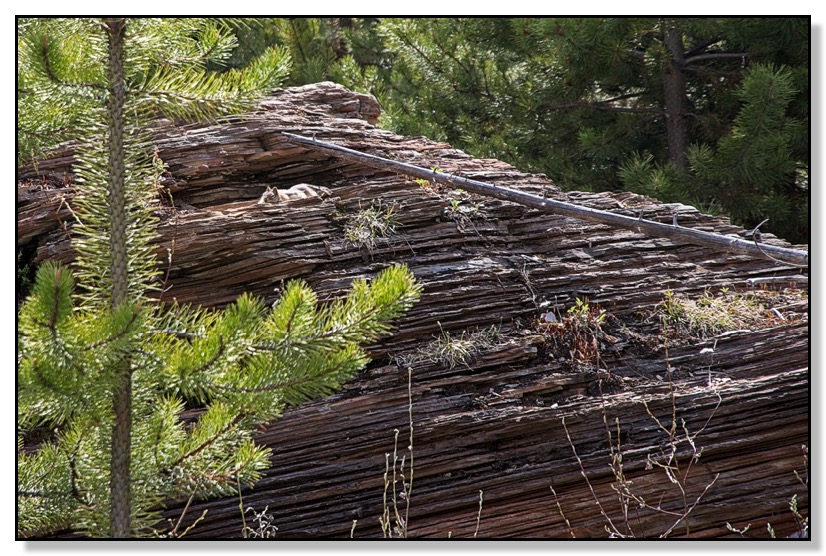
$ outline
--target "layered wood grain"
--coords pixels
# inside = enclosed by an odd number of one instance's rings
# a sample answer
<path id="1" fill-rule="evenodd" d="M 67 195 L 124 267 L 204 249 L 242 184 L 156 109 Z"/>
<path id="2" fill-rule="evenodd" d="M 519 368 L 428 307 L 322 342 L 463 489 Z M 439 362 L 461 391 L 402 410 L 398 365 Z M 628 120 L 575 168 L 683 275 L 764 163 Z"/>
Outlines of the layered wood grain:
<path id="1" fill-rule="evenodd" d="M 405 262 L 424 286 L 421 301 L 399 321 L 394 335 L 369 348 L 375 360 L 338 394 L 286 410 L 282 418 L 262 428 L 258 439 L 273 449 L 272 466 L 254 488 L 243 488 L 243 506 L 268 511 L 282 538 L 354 537 L 380 537 L 386 454 L 394 451 L 394 430 L 400 430 L 397 450 L 409 473 L 408 367 L 412 368 L 413 482 L 408 531 L 411 537 L 469 537 L 490 537 L 605 537 L 608 519 L 624 534 L 659 536 L 677 521 L 663 512 L 681 512 L 703 494 L 689 515 L 668 536 L 714 537 L 737 536 L 726 528 L 752 526 L 746 536 L 766 536 L 766 522 L 782 535 L 795 532 L 788 501 L 796 494 L 798 506 L 808 516 L 808 493 L 793 471 L 803 474 L 803 445 L 808 445 L 810 419 L 808 297 L 800 292 L 763 293 L 766 318 L 750 327 L 705 338 L 664 338 L 654 311 L 668 290 L 694 299 L 723 290 L 748 292 L 750 278 L 800 275 L 799 268 L 547 214 L 515 204 L 474 196 L 340 160 L 288 142 L 280 132 L 298 133 L 377 155 L 586 206 L 668 223 L 743 237 L 745 230 L 683 204 L 668 204 L 630 193 L 564 193 L 543 175 L 524 173 L 500 161 L 475 159 L 440 142 L 395 135 L 374 126 L 380 111 L 374 99 L 328 83 L 274 92 L 253 114 L 207 125 L 160 123 L 153 130 L 159 155 L 168 166 L 157 211 L 160 222 L 157 244 L 165 299 L 219 308 L 247 290 L 275 302 L 284 280 L 304 278 L 325 300 L 343 295 L 354 278 L 370 277 L 392 263 Z M 67 146 L 54 157 L 18 171 L 18 245 L 36 264 L 48 259 L 71 262 L 72 146 Z M 576 300 L 586 298 L 609 314 L 597 365 L 578 363 L 540 328 L 541 316 L 551 311 L 562 317 Z M 690 468 L 684 496 L 660 468 L 645 465 L 668 447 L 668 437 L 649 412 L 668 428 L 673 413 L 703 451 Z M 187 538 L 242 537 L 243 527 L 238 497 L 193 502 L 183 520 L 187 524 L 209 509 Z M 348 242 L 344 229 L 358 210 L 394 206 L 400 233 L 365 248 Z M 463 363 L 430 362 L 424 352 L 442 333 L 461 338 L 494 326 L 498 336 Z M 332 198 L 258 205 L 266 186 L 284 187 L 303 182 L 331 188 Z M 649 506 L 629 508 L 627 519 L 618 503 L 609 445 L 621 449 L 624 475 Z M 695 451 L 682 439 L 678 445 L 679 465 L 688 466 Z M 186 501 L 170 501 L 167 516 L 177 520 Z M 765 242 L 787 245 L 765 234 Z M 776 291 L 795 284 L 772 284 Z"/>

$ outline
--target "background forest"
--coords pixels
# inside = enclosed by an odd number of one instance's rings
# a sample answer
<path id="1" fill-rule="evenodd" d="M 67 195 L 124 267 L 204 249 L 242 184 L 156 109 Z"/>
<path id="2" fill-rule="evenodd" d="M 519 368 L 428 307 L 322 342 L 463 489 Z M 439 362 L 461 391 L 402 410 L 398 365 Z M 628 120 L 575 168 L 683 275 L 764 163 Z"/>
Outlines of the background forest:
<path id="1" fill-rule="evenodd" d="M 292 64 L 286 85 L 300 85 L 329 79 L 378 98 L 383 108 L 382 127 L 404 135 L 422 135 L 447 142 L 475 156 L 502 159 L 524 170 L 545 173 L 565 190 L 630 190 L 666 201 L 688 203 L 708 213 L 728 216 L 748 229 L 769 218 L 762 228 L 794 243 L 809 242 L 809 18 L 496 18 L 404 19 L 350 18 L 273 19 L 255 28 L 237 28 L 239 44 L 228 64 L 241 68 L 267 48 L 279 45 L 290 53 Z"/>

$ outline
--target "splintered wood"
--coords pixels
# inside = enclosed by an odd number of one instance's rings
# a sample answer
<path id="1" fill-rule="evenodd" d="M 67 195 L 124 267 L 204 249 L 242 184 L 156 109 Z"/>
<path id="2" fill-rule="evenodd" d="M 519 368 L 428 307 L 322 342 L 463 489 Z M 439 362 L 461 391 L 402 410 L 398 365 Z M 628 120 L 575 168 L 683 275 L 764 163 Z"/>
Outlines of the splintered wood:
<path id="1" fill-rule="evenodd" d="M 243 489 L 243 505 L 272 515 L 278 538 L 382 537 L 386 454 L 396 453 L 396 500 L 403 518 L 408 501 L 399 496 L 414 470 L 406 533 L 419 538 L 473 537 L 479 517 L 478 537 L 584 538 L 609 536 L 738 537 L 726 524 L 751 536 L 767 536 L 767 522 L 782 537 L 798 530 L 788 504 L 795 494 L 798 510 L 809 515 L 803 445 L 809 445 L 808 295 L 794 279 L 755 286 L 761 279 L 800 276 L 799 268 L 564 217 L 368 167 L 290 143 L 280 132 L 297 133 L 379 156 L 580 205 L 661 222 L 745 238 L 745 230 L 681 204 L 668 204 L 630 193 L 564 193 L 543 175 L 523 173 L 500 161 L 475 159 L 446 145 L 418 137 L 401 137 L 374 127 L 380 111 L 374 99 L 329 83 L 275 91 L 253 114 L 208 125 L 180 125 L 161 121 L 153 129 L 160 158 L 169 166 L 158 201 L 159 233 L 157 244 L 164 300 L 219 308 L 247 290 L 273 303 L 287 279 L 304 278 L 325 301 L 343 295 L 354 278 L 369 277 L 392 263 L 405 262 L 425 288 L 419 303 L 399 321 L 395 334 L 370 347 L 373 362 L 337 394 L 288 409 L 280 419 L 262 428 L 257 440 L 273 448 L 272 466 L 254 487 Z M 72 146 L 68 145 L 52 158 L 18 170 L 18 246 L 36 265 L 48 259 L 71 263 Z M 754 292 L 753 310 L 767 314 L 756 326 L 701 336 L 664 333 L 657 308 L 669 292 L 686 299 Z M 186 538 L 241 538 L 244 532 L 238 496 L 192 502 L 180 529 L 209 510 Z M 359 211 L 392 208 L 396 231 L 361 245 L 346 233 Z M 266 187 L 287 188 L 299 182 L 330 188 L 330 197 L 257 204 Z M 571 342 L 569 310 L 586 299 L 594 312 L 580 314 L 597 358 L 582 361 Z M 413 459 L 409 451 L 408 369 L 412 373 Z M 167 517 L 177 521 L 187 501 L 168 501 Z M 598 330 L 593 324 L 598 309 L 607 312 Z M 387 498 L 393 525 L 391 468 Z M 767 234 L 764 242 L 789 246 Z"/>

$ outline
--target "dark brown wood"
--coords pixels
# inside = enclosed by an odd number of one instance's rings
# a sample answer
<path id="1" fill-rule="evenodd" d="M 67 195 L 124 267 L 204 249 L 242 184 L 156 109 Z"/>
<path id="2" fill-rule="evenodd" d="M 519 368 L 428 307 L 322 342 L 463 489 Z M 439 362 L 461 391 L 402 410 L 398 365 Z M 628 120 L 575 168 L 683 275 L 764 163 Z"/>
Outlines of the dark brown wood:
<path id="1" fill-rule="evenodd" d="M 808 516 L 808 490 L 793 473 L 805 474 L 802 446 L 809 444 L 808 298 L 796 267 L 707 246 L 687 244 L 458 191 L 442 184 L 423 186 L 395 171 L 375 169 L 290 142 L 281 132 L 298 133 L 366 153 L 564 202 L 670 224 L 675 213 L 681 227 L 743 237 L 747 231 L 685 205 L 664 203 L 632 193 L 562 193 L 546 176 L 523 173 L 500 161 L 475 159 L 444 144 L 417 137 L 401 137 L 373 127 L 355 110 L 358 96 L 334 84 L 276 91 L 255 114 L 212 125 L 159 124 L 155 131 L 159 155 L 170 168 L 163 181 L 176 207 L 159 202 L 160 234 L 157 245 L 164 277 L 164 299 L 218 307 L 248 290 L 273 303 L 284 280 L 303 277 L 326 300 L 343 295 L 354 278 L 369 277 L 394 262 L 406 262 L 424 287 L 421 301 L 398 322 L 397 333 L 369 348 L 374 361 L 337 394 L 286 410 L 281 418 L 263 427 L 257 439 L 273 449 L 271 467 L 253 488 L 243 488 L 243 506 L 269 513 L 281 539 L 347 537 L 366 538 L 382 537 L 385 454 L 394 452 L 394 431 L 399 429 L 398 456 L 408 455 L 408 367 L 412 368 L 414 479 L 409 511 L 409 536 L 424 538 L 473 537 L 479 519 L 478 537 L 570 538 L 571 532 L 558 510 L 552 488 L 577 538 L 608 536 L 592 488 L 609 519 L 623 531 L 626 524 L 614 493 L 609 445 L 617 445 L 617 423 L 625 473 L 636 493 L 667 511 L 681 511 L 683 498 L 660 469 L 646 469 L 646 461 L 668 445 L 668 437 L 645 408 L 665 424 L 672 413 L 672 390 L 678 423 L 684 420 L 702 454 L 689 475 L 686 500 L 693 501 L 711 484 L 689 516 L 690 535 L 680 523 L 672 537 L 738 537 L 725 526 L 751 527 L 745 536 L 767 536 L 766 522 L 782 536 L 797 530 L 788 503 L 795 494 L 799 509 Z M 35 260 L 71 260 L 71 146 L 56 157 L 17 172 L 23 181 L 18 187 L 18 244 L 35 254 Z M 668 291 L 696 300 L 725 290 L 757 293 L 754 309 L 760 317 L 747 325 L 704 338 L 663 338 L 655 309 Z M 548 333 L 547 312 L 563 318 L 579 297 L 607 311 L 606 336 L 598 343 L 599 365 L 573 361 L 568 347 Z M 187 538 L 240 538 L 244 534 L 238 496 L 191 502 L 179 531 L 209 510 Z M 363 248 L 346 241 L 347 219 L 376 203 L 396 207 L 399 234 Z M 286 187 L 303 181 L 330 188 L 331 198 L 257 205 L 266 186 Z M 467 360 L 450 365 L 427 355 L 444 333 L 456 340 L 478 339 Z M 674 524 L 659 511 L 635 508 L 628 522 L 638 536 L 659 536 Z M 166 516 L 177 522 L 188 501 L 170 501 Z M 678 443 L 679 465 L 686 465 L 693 452 L 686 441 Z M 482 341 L 478 331 L 494 327 L 499 336 Z M 785 278 L 789 281 L 760 284 L 753 280 Z M 765 233 L 767 244 L 789 246 Z"/>

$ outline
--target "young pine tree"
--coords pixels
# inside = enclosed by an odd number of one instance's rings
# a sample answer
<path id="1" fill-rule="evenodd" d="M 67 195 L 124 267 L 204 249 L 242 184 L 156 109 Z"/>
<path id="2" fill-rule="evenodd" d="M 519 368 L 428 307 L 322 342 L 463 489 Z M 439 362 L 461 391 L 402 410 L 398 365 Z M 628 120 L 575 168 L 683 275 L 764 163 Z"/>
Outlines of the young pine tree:
<path id="1" fill-rule="evenodd" d="M 152 189 L 161 162 L 153 159 L 148 138 L 140 129 L 158 114 L 192 120 L 241 110 L 284 77 L 289 61 L 282 50 L 270 50 L 242 71 L 208 72 L 206 64 L 221 64 L 235 44 L 222 22 L 200 19 L 105 19 L 22 19 L 18 26 L 18 77 L 22 133 L 28 142 L 21 155 L 52 147 L 50 130 L 61 130 L 60 138 L 79 141 L 73 246 L 77 252 L 76 272 L 47 262 L 38 271 L 33 290 L 18 314 L 18 537 L 31 537 L 68 527 L 92 536 L 127 537 L 153 535 L 165 499 L 231 493 L 235 485 L 253 482 L 268 463 L 268 450 L 254 444 L 250 435 L 254 424 L 275 418 L 284 406 L 331 392 L 368 361 L 361 345 L 389 332 L 389 322 L 411 306 L 420 291 L 410 272 L 401 266 L 386 269 L 370 284 L 359 280 L 346 298 L 320 307 L 314 293 L 303 282 L 291 282 L 273 308 L 246 294 L 221 312 L 158 305 L 147 296 L 157 274 L 151 247 L 155 226 L 151 213 Z M 184 423 L 180 414 L 186 405 L 204 408 L 197 419 Z"/>

